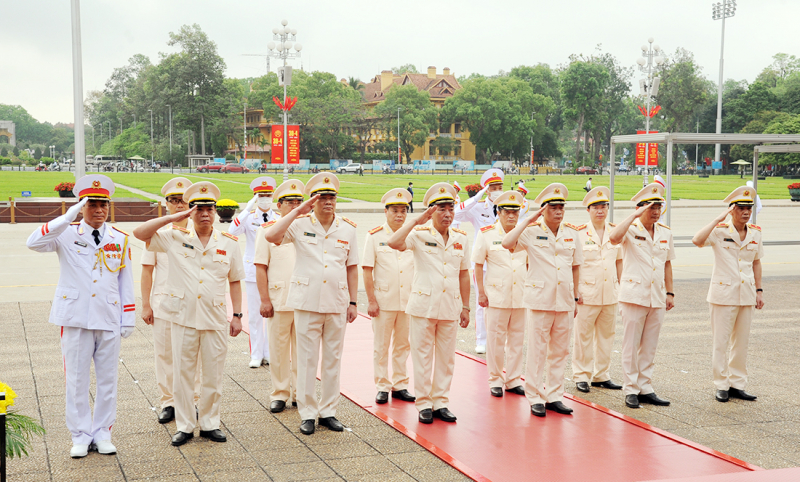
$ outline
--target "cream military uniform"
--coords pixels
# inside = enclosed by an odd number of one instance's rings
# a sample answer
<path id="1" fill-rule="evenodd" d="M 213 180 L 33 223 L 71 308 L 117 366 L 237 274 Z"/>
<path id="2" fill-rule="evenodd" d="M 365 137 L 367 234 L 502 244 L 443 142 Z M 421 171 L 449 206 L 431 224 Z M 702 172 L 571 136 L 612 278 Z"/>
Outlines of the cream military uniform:
<path id="1" fill-rule="evenodd" d="M 714 262 L 710 286 L 707 298 L 710 308 L 713 344 L 712 366 L 714 383 L 717 390 L 727 390 L 731 388 L 745 390 L 747 383 L 747 368 L 746 361 L 750 329 L 756 298 L 756 282 L 752 263 L 764 257 L 761 227 L 747 223 L 745 239 L 741 239 L 738 232 L 730 222 L 718 224 L 706 240 L 704 246 L 711 246 L 714 256 Z M 755 190 L 748 187 L 740 187 L 733 191 L 725 200 L 726 204 L 735 203 L 752 205 L 756 196 Z"/>
<path id="2" fill-rule="evenodd" d="M 361 266 L 373 268 L 374 294 L 380 310 L 378 316 L 372 318 L 373 334 L 373 365 L 374 379 L 378 393 L 403 390 L 408 388 L 407 360 L 410 352 L 409 337 L 409 320 L 405 312 L 412 284 L 414 269 L 414 257 L 411 251 L 396 251 L 388 246 L 388 241 L 393 232 L 387 223 L 370 230 L 366 238 Z M 411 201 L 411 195 L 404 189 L 399 188 L 391 190 L 383 196 L 384 207 L 395 205 L 407 206 Z M 390 380 L 388 367 L 391 357 L 392 375 Z"/>
<path id="3" fill-rule="evenodd" d="M 67 213 L 37 228 L 27 239 L 27 248 L 39 252 L 56 252 L 59 258 L 60 274 L 48 322 L 61 327 L 61 344 L 66 382 L 66 424 L 71 434 L 73 445 L 87 445 L 111 440 L 111 430 L 116 418 L 117 382 L 121 333 L 128 337 L 135 325 L 135 302 L 133 286 L 131 253 L 127 233 L 104 223 L 97 231 L 98 242 L 94 239 L 94 229 L 84 221 L 69 223 L 76 218 L 80 208 L 75 204 Z M 107 200 L 114 194 L 114 184 L 108 177 L 101 175 L 87 175 L 77 181 L 73 191 L 80 200 L 86 198 Z M 93 413 L 88 403 L 91 378 L 91 362 L 95 363 L 96 393 Z"/>
<path id="4" fill-rule="evenodd" d="M 405 312 L 411 317 L 410 324 L 411 355 L 414 369 L 414 386 L 416 398 L 416 408 L 420 411 L 427 409 L 437 410 L 448 407 L 455 357 L 456 336 L 461 310 L 468 300 L 461 300 L 459 280 L 460 272 L 469 269 L 468 240 L 465 232 L 455 228 L 449 228 L 447 244 L 443 240 L 442 235 L 430 225 L 416 226 L 405 240 L 405 249 L 413 252 L 415 269 L 410 296 Z M 454 189 L 448 183 L 436 183 L 426 192 L 423 203 L 426 208 L 440 201 L 454 202 L 455 194 Z"/>
<path id="5" fill-rule="evenodd" d="M 572 365 L 574 382 L 600 383 L 610 381 L 610 358 L 614 339 L 619 285 L 617 274 L 616 261 L 622 259 L 622 246 L 611 244 L 609 240 L 611 231 L 615 225 L 606 221 L 602 238 L 597 233 L 592 223 L 579 226 L 579 243 L 582 248 L 584 262 L 580 270 L 579 291 L 583 299 L 583 304 L 577 306 L 578 311 L 575 322 Z M 610 191 L 604 185 L 591 190 L 584 198 L 583 204 L 587 207 L 597 203 L 609 203 Z"/>
<path id="6" fill-rule="evenodd" d="M 485 312 L 487 329 L 487 366 L 489 374 L 489 387 L 512 389 L 522 385 L 522 355 L 524 339 L 526 312 L 523 302 L 523 287 L 527 264 L 527 254 L 523 249 L 513 253 L 502 247 L 502 240 L 506 233 L 499 220 L 495 224 L 482 228 L 472 252 L 472 263 L 486 265 L 483 283 L 489 305 Z M 520 210 L 523 198 L 520 192 L 510 191 L 500 196 L 495 203 L 498 207 Z M 507 361 L 504 373 L 504 354 Z"/>
<path id="7" fill-rule="evenodd" d="M 528 256 L 528 270 L 525 278 L 523 303 L 528 310 L 528 343 L 525 392 L 531 405 L 559 402 L 563 397 L 565 364 L 569 349 L 569 334 L 575 306 L 572 267 L 583 265 L 583 257 L 576 226 L 566 222 L 562 222 L 557 233 L 552 232 L 541 217 L 536 223 L 525 228 L 518 241 L 515 251 L 524 250 Z M 563 184 L 555 183 L 546 187 L 534 201 L 535 206 L 545 203 L 565 203 L 569 192 Z M 544 379 L 545 365 L 547 365 L 547 383 Z"/>
<path id="8" fill-rule="evenodd" d="M 271 401 L 280 400 L 287 403 L 293 401 L 296 396 L 298 367 L 297 352 L 297 341 L 293 307 L 288 306 L 288 296 L 290 283 L 296 260 L 296 249 L 294 243 L 286 243 L 279 245 L 267 242 L 265 238 L 266 229 L 276 221 L 272 221 L 263 224 L 256 237 L 254 264 L 267 265 L 268 290 L 274 313 L 273 317 L 267 320 L 271 358 L 270 371 L 272 384 Z M 303 198 L 304 183 L 291 178 L 279 186 L 274 195 L 276 201 L 292 198 Z"/>
<path id="9" fill-rule="evenodd" d="M 651 384 L 654 367 L 654 359 L 661 327 L 666 309 L 665 264 L 675 258 L 672 233 L 669 227 L 658 222 L 654 226 L 653 239 L 638 218 L 630 226 L 621 243 L 623 250 L 623 267 L 619 291 L 620 310 L 623 326 L 622 360 L 623 372 L 623 391 L 625 395 L 647 395 L 655 392 Z M 663 202 L 663 186 L 653 183 L 645 187 L 633 198 L 634 202 L 658 201 Z"/>
<path id="10" fill-rule="evenodd" d="M 169 295 L 160 300 L 160 308 L 164 316 L 173 321 L 172 332 L 173 363 L 175 368 L 174 393 L 177 431 L 191 434 L 198 423 L 202 432 L 219 429 L 224 362 L 226 357 L 229 325 L 227 317 L 226 284 L 244 279 L 245 275 L 238 239 L 228 233 L 214 229 L 207 244 L 203 247 L 194 228 L 188 229 L 173 225 L 170 230 L 158 230 L 150 240 L 147 249 L 157 253 L 166 253 L 169 261 L 168 281 Z M 210 182 L 199 182 L 188 188 L 183 196 L 189 203 L 215 201 L 219 196 L 219 190 Z M 196 419 L 193 395 L 198 355 L 201 359 L 202 383 L 200 399 L 198 404 L 199 420 Z"/>

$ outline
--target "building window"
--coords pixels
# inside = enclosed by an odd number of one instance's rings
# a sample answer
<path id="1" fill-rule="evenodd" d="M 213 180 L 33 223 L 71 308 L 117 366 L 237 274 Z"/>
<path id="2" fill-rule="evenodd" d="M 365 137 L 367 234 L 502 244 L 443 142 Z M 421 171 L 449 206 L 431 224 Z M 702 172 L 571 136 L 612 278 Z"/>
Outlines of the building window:
<path id="1" fill-rule="evenodd" d="M 454 153 L 455 157 L 460 158 L 461 154 L 461 141 L 457 141 L 455 145 Z"/>
<path id="2" fill-rule="evenodd" d="M 440 134 L 449 134 L 450 132 L 450 124 L 444 125 L 445 124 L 441 125 L 439 130 Z"/>
<path id="3" fill-rule="evenodd" d="M 454 126 L 454 133 L 457 134 L 461 133 L 461 124 L 459 123 L 455 123 Z"/>
<path id="4" fill-rule="evenodd" d="M 429 143 L 429 156 L 435 156 L 436 154 L 436 148 L 434 145 L 430 145 Z"/>

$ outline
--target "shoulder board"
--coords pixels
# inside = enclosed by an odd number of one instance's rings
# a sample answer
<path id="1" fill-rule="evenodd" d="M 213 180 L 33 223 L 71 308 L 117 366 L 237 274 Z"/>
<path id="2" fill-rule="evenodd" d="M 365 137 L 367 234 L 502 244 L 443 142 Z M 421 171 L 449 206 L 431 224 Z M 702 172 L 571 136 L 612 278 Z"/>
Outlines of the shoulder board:
<path id="1" fill-rule="evenodd" d="M 720 223 L 715 226 L 718 228 L 727 228 L 728 226 L 728 224 L 726 223 Z"/>
<path id="2" fill-rule="evenodd" d="M 357 227 L 357 224 L 351 220 L 345 217 L 342 217 L 342 220 L 351 225 L 354 227 Z"/>
<path id="3" fill-rule="evenodd" d="M 526 228 L 536 227 L 541 225 L 541 220 L 538 220 L 532 224 L 529 224 Z"/>
<path id="4" fill-rule="evenodd" d="M 382 225 L 377 227 L 369 231 L 369 234 L 374 234 L 378 232 L 383 229 L 383 227 Z"/>
<path id="5" fill-rule="evenodd" d="M 74 222 L 70 223 L 70 225 L 78 225 L 81 223 L 79 222 Z"/>
<path id="6" fill-rule="evenodd" d="M 190 234 L 190 231 L 187 229 L 176 225 L 172 225 L 172 229 L 175 229 L 180 231 L 186 234 Z"/>
<path id="7" fill-rule="evenodd" d="M 758 231 L 761 231 L 761 227 L 753 224 L 748 223 L 747 226 Z"/>
<path id="8" fill-rule="evenodd" d="M 667 229 L 671 229 L 670 230 L 672 229 L 667 225 L 660 222 L 657 223 L 657 224 Z"/>
<path id="9" fill-rule="evenodd" d="M 581 230 L 585 229 L 588 225 L 587 224 L 583 224 L 579 226 L 578 225 L 576 229 L 580 231 Z"/>
<path id="10" fill-rule="evenodd" d="M 492 225 L 488 225 L 480 229 L 481 232 L 485 232 L 494 229 L 495 225 L 493 223 Z"/>
<path id="11" fill-rule="evenodd" d="M 227 232 L 222 232 L 222 235 L 227 237 L 235 241 L 238 241 L 238 237 Z"/>
<path id="12" fill-rule="evenodd" d="M 251 214 L 256 212 L 256 210 L 254 209 L 250 211 Z"/>
<path id="13" fill-rule="evenodd" d="M 456 228 L 452 228 L 453 231 L 464 235 L 467 235 L 466 231 Z"/>
<path id="14" fill-rule="evenodd" d="M 112 230 L 113 229 L 121 233 L 126 236 L 130 236 L 130 234 L 120 229 L 115 226 L 112 226 Z"/>
<path id="15" fill-rule="evenodd" d="M 265 223 L 263 223 L 261 225 L 261 227 L 265 228 L 273 225 L 277 221 L 273 220 Z"/>
<path id="16" fill-rule="evenodd" d="M 429 230 L 430 228 L 430 226 L 417 226 L 413 229 L 416 231 Z"/>
<path id="17" fill-rule="evenodd" d="M 567 222 L 564 222 L 563 225 L 574 230 L 580 230 L 580 228 L 579 227 Z"/>
<path id="18" fill-rule="evenodd" d="M 308 217 L 311 215 L 309 214 L 302 214 L 304 215 L 299 215 L 298 214 L 297 219 L 302 218 Z"/>
<path id="19" fill-rule="evenodd" d="M 610 225 L 608 226 L 615 227 L 616 227 L 616 224 L 614 223 L 609 223 L 611 222 L 607 223 Z"/>

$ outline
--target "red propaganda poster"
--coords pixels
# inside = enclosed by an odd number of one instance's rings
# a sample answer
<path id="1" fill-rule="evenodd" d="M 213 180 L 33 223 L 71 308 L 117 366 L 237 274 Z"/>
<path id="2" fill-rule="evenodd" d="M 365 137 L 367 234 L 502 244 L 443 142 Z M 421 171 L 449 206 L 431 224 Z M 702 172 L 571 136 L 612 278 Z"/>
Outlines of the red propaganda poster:
<path id="1" fill-rule="evenodd" d="M 283 125 L 271 125 L 271 164 L 283 164 L 284 146 L 284 142 L 287 142 L 288 160 L 288 164 L 299 164 L 300 153 L 299 140 L 299 125 L 288 125 L 288 139 L 284 136 Z"/>
<path id="2" fill-rule="evenodd" d="M 648 143 L 649 149 L 648 166 L 658 166 L 658 144 L 654 143 Z M 645 143 L 638 143 L 636 146 L 635 166 L 645 166 Z M 645 130 L 638 130 L 636 134 L 645 134 Z M 654 130 L 650 130 L 649 133 L 657 133 L 658 131 Z"/>

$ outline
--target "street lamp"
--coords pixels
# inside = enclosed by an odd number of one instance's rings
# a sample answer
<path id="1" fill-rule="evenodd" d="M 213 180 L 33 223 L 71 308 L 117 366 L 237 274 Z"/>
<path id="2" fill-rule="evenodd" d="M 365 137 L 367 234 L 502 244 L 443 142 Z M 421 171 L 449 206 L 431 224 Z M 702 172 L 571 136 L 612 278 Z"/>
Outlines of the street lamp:
<path id="1" fill-rule="evenodd" d="M 403 107 L 398 107 L 397 124 L 397 138 L 398 160 L 398 169 L 400 168 L 399 164 L 402 164 L 402 159 L 400 139 L 400 112 L 402 108 Z"/>
<path id="2" fill-rule="evenodd" d="M 50 152 L 50 157 L 54 159 L 54 151 L 55 147 L 56 146 L 53 145 L 49 146 Z"/>
<path id="3" fill-rule="evenodd" d="M 715 20 L 722 20 L 721 37 L 721 48 L 719 70 L 718 93 L 718 99 L 716 125 L 716 133 L 721 135 L 722 119 L 722 104 L 723 82 L 724 46 L 725 24 L 725 19 L 734 16 L 736 8 L 735 0 L 723 0 L 712 5 L 712 18 Z M 715 148 L 715 161 L 720 162 L 721 145 L 716 143 Z"/>
<path id="4" fill-rule="evenodd" d="M 169 133 L 170 139 L 169 143 L 170 161 L 170 168 L 172 172 L 173 166 L 172 144 L 172 124 L 171 105 L 167 105 L 167 106 L 169 110 Z"/>
<path id="5" fill-rule="evenodd" d="M 286 76 L 286 59 L 300 58 L 300 52 L 302 49 L 302 45 L 295 42 L 296 38 L 297 30 L 288 27 L 288 21 L 284 19 L 281 23 L 282 27 L 277 27 L 272 30 L 273 34 L 273 39 L 277 42 L 269 42 L 267 46 L 269 50 L 267 59 L 269 71 L 269 58 L 281 59 L 283 63 L 284 83 L 283 81 L 284 93 L 284 100 L 287 100 L 287 88 L 290 77 Z M 283 145 L 284 148 L 283 159 L 284 168 L 283 173 L 283 180 L 285 183 L 288 179 L 288 143 L 287 139 L 288 119 L 288 110 L 284 108 L 283 113 L 284 134 Z M 294 52 L 291 51 L 293 47 Z"/>
<path id="6" fill-rule="evenodd" d="M 151 109 L 148 109 L 148 112 L 150 112 L 151 134 L 151 168 L 154 164 L 153 163 L 153 153 L 154 149 L 153 134 L 153 113 Z"/>
<path id="7" fill-rule="evenodd" d="M 645 134 L 649 134 L 650 120 L 650 111 L 651 99 L 657 95 L 660 82 L 659 78 L 654 76 L 656 68 L 664 62 L 661 49 L 658 45 L 653 45 L 654 40 L 651 36 L 648 40 L 648 45 L 641 46 L 642 57 L 637 60 L 639 70 L 645 74 L 645 78 L 640 80 L 640 95 L 644 96 L 646 106 L 645 121 L 646 125 Z M 645 143 L 645 163 L 644 170 L 643 185 L 648 185 L 649 143 Z"/>

